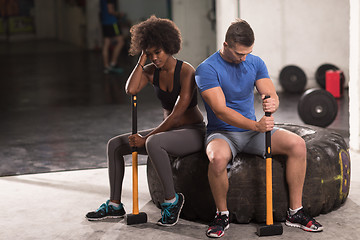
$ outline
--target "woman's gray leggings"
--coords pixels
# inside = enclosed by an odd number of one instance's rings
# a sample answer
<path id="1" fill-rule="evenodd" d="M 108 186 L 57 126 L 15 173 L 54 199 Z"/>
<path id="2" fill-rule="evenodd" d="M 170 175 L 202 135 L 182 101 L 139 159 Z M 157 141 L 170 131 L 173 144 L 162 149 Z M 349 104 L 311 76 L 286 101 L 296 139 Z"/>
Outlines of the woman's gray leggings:
<path id="1" fill-rule="evenodd" d="M 162 183 L 165 195 L 165 199 L 170 199 L 175 196 L 175 192 L 173 180 L 172 171 L 168 154 L 181 157 L 201 150 L 204 146 L 205 125 L 202 123 L 200 124 L 183 126 L 172 130 L 155 134 L 149 137 L 146 142 L 146 148 L 137 148 L 138 154 L 149 155 Z M 110 199 L 121 201 L 122 184 L 124 175 L 125 164 L 123 155 L 131 154 L 132 150 L 129 144 L 128 137 L 132 134 L 126 133 L 115 137 L 109 140 L 107 147 L 109 177 L 110 185 Z M 151 132 L 154 129 L 149 129 L 138 132 L 140 135 L 144 136 Z"/>

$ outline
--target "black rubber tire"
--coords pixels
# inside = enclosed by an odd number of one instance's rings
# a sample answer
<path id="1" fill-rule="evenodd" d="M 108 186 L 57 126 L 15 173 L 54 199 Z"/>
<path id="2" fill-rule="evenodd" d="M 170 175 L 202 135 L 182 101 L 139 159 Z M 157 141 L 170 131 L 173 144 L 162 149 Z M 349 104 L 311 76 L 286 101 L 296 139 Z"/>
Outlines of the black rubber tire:
<path id="1" fill-rule="evenodd" d="M 349 193 L 350 179 L 350 159 L 347 144 L 340 135 L 322 128 L 308 127 L 286 124 L 277 124 L 277 126 L 286 129 L 299 135 L 305 140 L 307 147 L 307 170 L 303 192 L 303 206 L 313 217 L 323 213 L 327 213 L 341 206 L 346 200 Z M 266 206 L 265 193 L 265 160 L 259 156 L 244 154 L 238 154 L 228 172 L 229 182 L 229 189 L 227 201 L 231 221 L 236 223 L 264 222 L 266 218 L 265 213 Z M 184 193 L 185 203 L 180 217 L 190 220 L 212 221 L 216 210 L 207 177 L 208 161 L 204 152 L 199 152 L 180 158 L 171 157 L 171 161 L 175 187 L 175 191 Z M 273 205 L 274 221 L 285 221 L 286 215 L 289 205 L 287 184 L 285 178 L 285 170 L 286 156 L 276 155 L 273 158 L 273 194 Z M 158 208 L 163 199 L 162 186 L 150 159 L 148 159 L 147 170 L 149 189 L 152 200 Z"/>

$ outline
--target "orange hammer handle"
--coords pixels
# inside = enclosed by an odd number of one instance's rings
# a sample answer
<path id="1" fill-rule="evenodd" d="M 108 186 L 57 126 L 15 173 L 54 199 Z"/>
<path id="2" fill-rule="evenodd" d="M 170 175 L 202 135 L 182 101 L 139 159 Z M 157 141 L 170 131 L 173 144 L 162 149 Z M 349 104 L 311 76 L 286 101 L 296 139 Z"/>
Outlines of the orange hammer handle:
<path id="1" fill-rule="evenodd" d="M 132 172 L 133 190 L 133 214 L 139 214 L 138 195 L 138 157 L 138 153 L 136 152 L 132 152 Z"/>
<path id="2" fill-rule="evenodd" d="M 132 147 L 132 172 L 133 192 L 133 214 L 139 214 L 138 195 L 138 153 L 136 147 Z M 132 99 L 132 134 L 136 134 L 137 132 L 137 96 L 133 94 Z"/>
<path id="3" fill-rule="evenodd" d="M 272 182 L 272 158 L 266 158 L 266 225 L 273 225 L 273 209 Z"/>

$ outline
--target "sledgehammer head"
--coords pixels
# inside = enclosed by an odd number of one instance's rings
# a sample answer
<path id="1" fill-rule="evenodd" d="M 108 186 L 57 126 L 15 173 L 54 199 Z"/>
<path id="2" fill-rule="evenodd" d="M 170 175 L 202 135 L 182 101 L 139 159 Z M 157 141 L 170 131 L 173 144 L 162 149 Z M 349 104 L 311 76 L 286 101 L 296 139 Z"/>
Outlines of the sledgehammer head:
<path id="1" fill-rule="evenodd" d="M 128 225 L 139 224 L 146 223 L 147 221 L 147 214 L 143 212 L 141 212 L 137 214 L 128 214 L 125 216 L 125 220 L 127 224 Z"/>
<path id="2" fill-rule="evenodd" d="M 257 235 L 261 237 L 262 236 L 269 236 L 278 235 L 282 235 L 283 231 L 283 227 L 282 227 L 281 223 L 275 223 L 271 225 L 268 225 L 264 224 L 258 225 L 257 230 Z"/>

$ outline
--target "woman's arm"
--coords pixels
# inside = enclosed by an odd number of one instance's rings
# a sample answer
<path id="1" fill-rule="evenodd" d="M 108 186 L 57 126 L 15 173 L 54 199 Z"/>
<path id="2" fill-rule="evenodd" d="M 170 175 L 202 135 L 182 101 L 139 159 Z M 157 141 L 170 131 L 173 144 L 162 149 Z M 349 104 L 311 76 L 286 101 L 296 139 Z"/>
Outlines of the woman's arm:
<path id="1" fill-rule="evenodd" d="M 145 63 L 147 58 L 145 53 L 143 51 L 140 56 L 137 64 L 130 75 L 126 83 L 125 88 L 126 93 L 130 95 L 136 95 L 141 89 L 145 87 L 148 82 L 152 80 L 150 68 L 150 66 L 144 66 Z"/>

